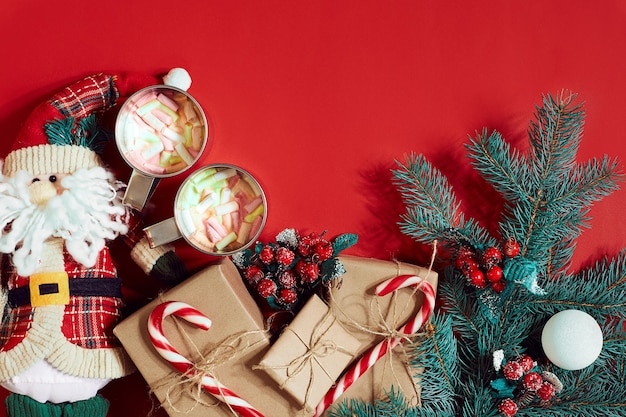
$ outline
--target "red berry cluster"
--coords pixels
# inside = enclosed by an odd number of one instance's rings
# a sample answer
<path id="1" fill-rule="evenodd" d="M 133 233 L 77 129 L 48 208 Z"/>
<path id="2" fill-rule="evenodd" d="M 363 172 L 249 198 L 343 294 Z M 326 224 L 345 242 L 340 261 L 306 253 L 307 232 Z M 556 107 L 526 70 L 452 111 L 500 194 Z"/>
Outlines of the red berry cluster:
<path id="1" fill-rule="evenodd" d="M 253 253 L 244 261 L 240 261 L 238 265 L 250 288 L 269 303 L 272 308 L 282 310 L 291 310 L 311 292 L 323 279 L 322 263 L 333 257 L 334 253 L 333 244 L 323 237 L 324 233 L 320 234 L 312 233 L 305 236 L 301 236 L 291 229 L 287 229 L 293 233 L 287 238 L 268 243 L 257 242 Z M 237 265 L 237 260 L 233 259 Z"/>
<path id="2" fill-rule="evenodd" d="M 501 293 L 506 287 L 502 266 L 503 257 L 512 258 L 517 256 L 521 250 L 519 244 L 513 237 L 506 240 L 501 249 L 494 246 L 488 247 L 481 251 L 467 246 L 461 246 L 457 252 L 455 262 L 455 267 L 460 270 L 470 285 L 480 289 L 486 288 L 488 284 L 495 293 Z"/>
<path id="3" fill-rule="evenodd" d="M 517 381 L 519 385 L 519 391 L 523 394 L 524 402 L 528 403 L 531 402 L 534 395 L 542 401 L 548 401 L 552 399 L 556 393 L 557 387 L 560 383 L 554 375 L 548 372 L 543 375 L 533 370 L 535 364 L 531 357 L 527 355 L 521 355 L 516 360 L 506 363 L 502 369 L 504 377 L 510 381 Z M 497 408 L 504 416 L 511 417 L 517 413 L 519 406 L 513 399 L 508 398 L 501 401 Z"/>

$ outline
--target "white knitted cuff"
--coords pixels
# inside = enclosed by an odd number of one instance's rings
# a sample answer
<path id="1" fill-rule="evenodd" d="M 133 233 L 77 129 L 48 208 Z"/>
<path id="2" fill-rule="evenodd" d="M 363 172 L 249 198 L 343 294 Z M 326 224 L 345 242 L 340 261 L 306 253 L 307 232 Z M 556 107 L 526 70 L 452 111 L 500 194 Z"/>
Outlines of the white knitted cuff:
<path id="1" fill-rule="evenodd" d="M 141 267 L 144 272 L 149 275 L 158 259 L 166 253 L 173 250 L 173 246 L 168 244 L 155 247 L 156 248 L 151 248 L 146 237 L 142 237 L 133 248 L 131 251 L 131 258 L 135 263 Z"/>

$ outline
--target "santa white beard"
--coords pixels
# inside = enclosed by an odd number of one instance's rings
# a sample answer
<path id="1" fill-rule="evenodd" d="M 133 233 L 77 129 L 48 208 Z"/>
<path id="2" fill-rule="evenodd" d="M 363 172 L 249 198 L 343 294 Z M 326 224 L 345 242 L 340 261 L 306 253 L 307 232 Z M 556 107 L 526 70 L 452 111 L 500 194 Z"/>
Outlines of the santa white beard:
<path id="1" fill-rule="evenodd" d="M 88 169 L 80 169 L 62 179 L 61 184 L 65 189 L 62 194 L 53 197 L 44 205 L 32 203 L 28 188 L 32 181 L 32 175 L 21 171 L 11 178 L 0 176 L 0 253 L 13 254 L 13 261 L 18 273 L 23 276 L 31 275 L 40 263 L 44 242 L 51 237 L 64 238 L 66 251 L 78 262 L 86 267 L 94 266 L 99 254 L 107 242 L 128 231 L 125 221 L 128 215 L 127 209 L 122 202 L 123 183 L 116 181 L 110 172 L 99 166 Z"/>

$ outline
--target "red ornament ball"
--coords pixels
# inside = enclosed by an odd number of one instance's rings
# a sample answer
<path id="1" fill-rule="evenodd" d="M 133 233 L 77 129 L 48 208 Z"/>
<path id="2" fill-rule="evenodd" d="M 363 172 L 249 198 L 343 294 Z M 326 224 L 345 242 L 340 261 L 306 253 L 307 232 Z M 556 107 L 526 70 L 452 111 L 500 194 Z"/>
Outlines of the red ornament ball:
<path id="1" fill-rule="evenodd" d="M 517 362 L 521 365 L 524 371 L 525 372 L 529 372 L 535 365 L 534 361 L 533 360 L 529 355 L 525 354 L 524 354 L 517 358 Z"/>
<path id="2" fill-rule="evenodd" d="M 496 282 L 501 280 L 503 276 L 503 272 L 502 268 L 496 265 L 494 265 L 489 268 L 486 272 L 486 277 L 488 281 L 492 282 Z"/>
<path id="3" fill-rule="evenodd" d="M 470 284 L 477 288 L 485 288 L 487 284 L 487 282 L 483 273 L 483 272 L 477 269 L 473 271 L 469 274 L 469 278 Z"/>
<path id="4" fill-rule="evenodd" d="M 286 266 L 290 265 L 293 261 L 295 257 L 295 254 L 289 249 L 285 247 L 280 247 L 276 250 L 275 254 L 275 258 L 277 262 L 281 265 Z"/>
<path id="5" fill-rule="evenodd" d="M 501 260 L 502 256 L 500 250 L 495 247 L 489 247 L 484 250 L 482 257 L 482 261 L 485 266 L 488 267 L 498 264 Z"/>
<path id="6" fill-rule="evenodd" d="M 321 240 L 317 243 L 316 243 L 313 249 L 313 253 L 317 256 L 319 261 L 322 262 L 331 258 L 333 254 L 333 248 L 331 243 L 325 240 Z"/>
<path id="7" fill-rule="evenodd" d="M 272 247 L 268 245 L 265 245 L 260 251 L 259 256 L 260 260 L 264 263 L 266 264 L 270 264 L 274 259 L 274 251 Z"/>
<path id="8" fill-rule="evenodd" d="M 506 287 L 506 281 L 501 279 L 501 280 L 495 282 L 491 282 L 491 288 L 492 288 L 494 292 L 498 293 L 498 294 L 503 292 Z"/>
<path id="9" fill-rule="evenodd" d="M 255 284 L 259 282 L 264 276 L 264 274 L 260 267 L 259 267 L 255 265 L 250 265 L 245 269 L 244 274 L 247 280 L 251 283 Z"/>
<path id="10" fill-rule="evenodd" d="M 541 386 L 537 391 L 537 396 L 541 399 L 545 401 L 547 401 L 551 399 L 555 394 L 555 389 L 554 385 L 548 382 L 544 382 Z"/>
<path id="11" fill-rule="evenodd" d="M 504 415 L 508 417 L 512 417 L 513 416 L 517 413 L 518 409 L 518 407 L 516 403 L 511 399 L 506 399 L 502 400 L 498 406 L 498 411 Z"/>
<path id="12" fill-rule="evenodd" d="M 297 299 L 297 294 L 295 290 L 290 288 L 285 288 L 280 290 L 279 295 L 279 301 L 287 305 L 293 304 Z"/>
<path id="13" fill-rule="evenodd" d="M 277 287 L 276 283 L 270 279 L 264 277 L 257 285 L 257 291 L 262 298 L 267 298 L 275 294 Z"/>
<path id="14" fill-rule="evenodd" d="M 300 260 L 296 265 L 296 270 L 299 275 L 304 283 L 314 283 L 319 276 L 319 268 L 317 264 L 313 262 L 308 261 L 304 261 Z"/>
<path id="15" fill-rule="evenodd" d="M 504 377 L 509 380 L 519 380 L 523 376 L 524 372 L 522 367 L 517 361 L 511 361 L 513 362 L 508 362 L 504 365 L 503 370 Z"/>
<path id="16" fill-rule="evenodd" d="M 535 392 L 542 386 L 543 382 L 543 378 L 539 373 L 535 372 L 531 372 L 524 375 L 523 380 L 523 385 L 526 390 Z"/>
<path id="17" fill-rule="evenodd" d="M 505 256 L 511 258 L 515 257 L 519 254 L 521 249 L 519 244 L 514 238 L 510 237 L 506 241 L 503 246 L 503 252 Z"/>

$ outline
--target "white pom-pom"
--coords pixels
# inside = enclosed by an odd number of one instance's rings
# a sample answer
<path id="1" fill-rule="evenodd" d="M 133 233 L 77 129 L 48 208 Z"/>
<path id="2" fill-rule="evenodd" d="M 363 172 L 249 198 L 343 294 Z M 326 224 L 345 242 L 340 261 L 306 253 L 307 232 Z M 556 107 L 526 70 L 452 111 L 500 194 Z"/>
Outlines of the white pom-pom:
<path id="1" fill-rule="evenodd" d="M 502 349 L 493 352 L 493 363 L 494 369 L 495 369 L 497 373 L 501 368 L 502 363 L 504 359 L 504 353 Z"/>
<path id="2" fill-rule="evenodd" d="M 173 68 L 163 77 L 163 81 L 165 85 L 172 86 L 180 89 L 186 91 L 190 88 L 191 84 L 191 78 L 188 72 L 183 68 Z"/>

